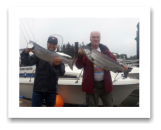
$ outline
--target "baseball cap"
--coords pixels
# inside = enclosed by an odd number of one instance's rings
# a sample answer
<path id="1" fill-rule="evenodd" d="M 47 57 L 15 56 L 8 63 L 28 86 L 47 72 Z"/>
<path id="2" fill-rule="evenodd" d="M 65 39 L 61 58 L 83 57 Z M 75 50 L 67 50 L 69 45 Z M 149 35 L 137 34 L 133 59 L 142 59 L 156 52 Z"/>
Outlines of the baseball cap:
<path id="1" fill-rule="evenodd" d="M 52 42 L 58 44 L 58 42 L 57 38 L 53 36 L 49 36 L 47 43 L 48 42 Z"/>

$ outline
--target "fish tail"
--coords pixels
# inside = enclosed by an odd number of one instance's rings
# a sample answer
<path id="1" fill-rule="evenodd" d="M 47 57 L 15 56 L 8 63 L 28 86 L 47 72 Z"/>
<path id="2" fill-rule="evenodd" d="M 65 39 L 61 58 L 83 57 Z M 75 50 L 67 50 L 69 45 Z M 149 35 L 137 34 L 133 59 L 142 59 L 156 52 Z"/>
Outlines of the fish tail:
<path id="1" fill-rule="evenodd" d="M 27 43 L 27 48 L 32 49 L 34 49 L 34 42 L 30 40 L 28 44 Z"/>
<path id="2" fill-rule="evenodd" d="M 73 69 L 73 65 L 76 59 L 72 59 L 68 61 L 70 62 L 68 64 L 72 71 Z"/>
<path id="3" fill-rule="evenodd" d="M 129 68 L 125 71 L 124 72 L 124 77 L 127 78 L 128 73 L 134 68 Z"/>

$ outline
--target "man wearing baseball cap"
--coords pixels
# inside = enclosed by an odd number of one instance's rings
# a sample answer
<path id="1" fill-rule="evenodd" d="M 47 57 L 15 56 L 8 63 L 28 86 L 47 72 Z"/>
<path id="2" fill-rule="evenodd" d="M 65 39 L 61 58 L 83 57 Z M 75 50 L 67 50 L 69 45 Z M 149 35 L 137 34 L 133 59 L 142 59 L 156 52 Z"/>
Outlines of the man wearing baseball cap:
<path id="1" fill-rule="evenodd" d="M 47 48 L 50 50 L 54 50 L 55 51 L 57 47 L 58 42 L 57 38 L 53 36 L 49 36 L 47 43 Z"/>
<path id="2" fill-rule="evenodd" d="M 54 61 L 52 65 L 45 61 L 38 58 L 35 54 L 31 56 L 29 54 L 30 51 L 35 52 L 32 50 L 27 48 L 23 50 L 21 54 L 21 59 L 22 63 L 26 66 L 31 66 L 36 64 L 35 78 L 34 81 L 33 89 L 32 102 L 31 106 L 34 107 L 41 107 L 44 99 L 45 99 L 46 105 L 47 107 L 51 107 L 55 106 L 56 100 L 56 96 L 58 93 L 58 76 L 63 76 L 65 72 L 65 66 L 62 62 L 60 58 L 56 57 L 52 60 Z M 47 41 L 47 49 L 51 51 L 55 51 L 57 47 L 58 42 L 57 38 L 51 35 L 49 37 Z"/>

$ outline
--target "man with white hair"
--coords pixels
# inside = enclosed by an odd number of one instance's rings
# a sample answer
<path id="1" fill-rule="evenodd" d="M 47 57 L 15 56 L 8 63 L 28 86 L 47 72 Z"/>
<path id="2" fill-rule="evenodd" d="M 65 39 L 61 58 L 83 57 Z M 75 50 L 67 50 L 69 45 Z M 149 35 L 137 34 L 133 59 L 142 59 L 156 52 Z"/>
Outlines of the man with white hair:
<path id="1" fill-rule="evenodd" d="M 77 67 L 77 68 L 81 69 L 84 68 L 83 78 L 82 85 L 82 91 L 86 92 L 86 100 L 87 106 L 94 107 L 98 106 L 98 103 L 99 97 L 102 99 L 103 105 L 109 107 L 113 107 L 113 100 L 112 95 L 111 93 L 113 89 L 111 77 L 110 72 L 109 70 L 105 70 L 97 65 L 92 63 L 82 52 L 82 49 L 79 49 L 77 59 L 75 63 Z M 106 46 L 100 43 L 100 39 L 101 37 L 100 32 L 96 31 L 92 31 L 90 35 L 90 41 L 92 42 L 87 45 L 99 51 L 104 54 L 109 56 L 112 59 L 116 61 L 117 61 L 115 57 L 109 50 Z M 126 69 L 128 69 L 127 65 L 123 67 Z"/>

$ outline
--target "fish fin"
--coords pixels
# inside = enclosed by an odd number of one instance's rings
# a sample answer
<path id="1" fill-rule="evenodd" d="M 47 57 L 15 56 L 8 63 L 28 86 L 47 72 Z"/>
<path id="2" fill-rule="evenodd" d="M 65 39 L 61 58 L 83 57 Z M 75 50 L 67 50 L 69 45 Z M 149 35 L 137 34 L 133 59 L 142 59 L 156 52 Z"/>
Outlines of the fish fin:
<path id="1" fill-rule="evenodd" d="M 28 44 L 27 42 L 27 48 L 32 49 L 34 49 L 34 42 L 30 40 Z"/>
<path id="2" fill-rule="evenodd" d="M 73 69 L 73 65 L 76 59 L 72 59 L 68 61 L 70 62 L 68 64 L 72 71 Z"/>
<path id="3" fill-rule="evenodd" d="M 134 68 L 130 68 L 130 67 L 125 71 L 124 72 L 124 77 L 127 78 L 128 73 Z"/>

